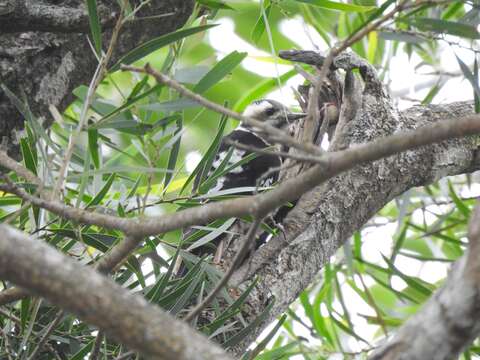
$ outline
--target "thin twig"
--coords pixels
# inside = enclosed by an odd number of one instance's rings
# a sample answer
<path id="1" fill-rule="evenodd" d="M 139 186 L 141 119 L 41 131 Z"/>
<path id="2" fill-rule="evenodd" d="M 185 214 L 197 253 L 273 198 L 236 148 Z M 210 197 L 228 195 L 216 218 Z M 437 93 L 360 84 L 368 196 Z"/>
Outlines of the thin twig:
<path id="1" fill-rule="evenodd" d="M 89 360 L 97 360 L 99 355 L 100 349 L 104 335 L 102 331 L 98 331 L 98 333 L 95 339 L 95 341 L 93 349 L 90 355 L 90 356 Z"/>
<path id="2" fill-rule="evenodd" d="M 148 64 L 147 64 L 142 68 L 126 65 L 121 66 L 121 70 L 148 74 L 154 77 L 158 82 L 176 90 L 181 95 L 197 102 L 209 109 L 225 115 L 243 122 L 245 124 L 257 129 L 265 134 L 270 139 L 274 139 L 275 141 L 288 146 L 293 147 L 310 154 L 322 154 L 322 150 L 312 144 L 303 144 L 297 141 L 293 138 L 282 131 L 272 126 L 253 118 L 247 117 L 218 104 L 210 101 L 202 96 L 191 91 L 176 81 L 165 75 L 155 70 Z"/>
<path id="3" fill-rule="evenodd" d="M 123 23 L 123 16 L 129 0 L 124 0 L 121 7 L 118 19 L 112 33 L 108 49 L 104 56 L 101 58 L 90 84 L 82 109 L 78 125 L 70 137 L 67 149 L 66 150 L 62 164 L 58 173 L 58 178 L 53 191 L 53 196 L 57 196 L 62 189 L 67 169 L 73 153 L 75 144 L 78 139 L 80 134 L 84 127 L 87 120 L 88 112 L 96 91 L 107 70 L 107 66 L 111 58 L 118 39 L 119 34 Z"/>
<path id="4" fill-rule="evenodd" d="M 27 360 L 33 360 L 35 359 L 37 354 L 43 347 L 52 333 L 63 318 L 64 314 L 65 314 L 63 310 L 57 314 L 57 315 L 53 321 L 52 321 L 42 337 L 41 338 L 37 345 L 30 355 Z"/>
<path id="5" fill-rule="evenodd" d="M 221 289 L 225 286 L 232 275 L 244 258 L 249 248 L 255 239 L 256 233 L 261 223 L 261 219 L 255 219 L 250 228 L 247 234 L 241 247 L 235 256 L 231 265 L 228 270 L 220 280 L 210 294 L 205 297 L 202 302 L 198 304 L 198 305 L 185 316 L 184 320 L 188 322 L 194 319 L 215 297 Z"/>

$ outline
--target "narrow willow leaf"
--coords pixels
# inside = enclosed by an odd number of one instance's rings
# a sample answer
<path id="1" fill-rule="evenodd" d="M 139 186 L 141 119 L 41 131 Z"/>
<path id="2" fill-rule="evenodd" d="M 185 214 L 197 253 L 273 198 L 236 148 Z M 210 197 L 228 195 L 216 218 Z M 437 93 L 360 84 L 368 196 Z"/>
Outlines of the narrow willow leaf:
<path id="1" fill-rule="evenodd" d="M 37 175 L 37 167 L 36 158 L 37 158 L 33 153 L 29 143 L 27 139 L 23 138 L 20 141 L 21 149 L 25 166 L 32 172 L 36 175 Z"/>
<path id="2" fill-rule="evenodd" d="M 196 0 L 197 3 L 201 4 L 213 9 L 219 9 L 232 10 L 236 10 L 222 1 L 216 0 Z"/>
<path id="3" fill-rule="evenodd" d="M 100 203 L 107 194 L 111 186 L 112 185 L 116 175 L 115 173 L 112 173 L 108 178 L 107 180 L 96 196 L 86 205 L 86 208 L 97 205 Z"/>
<path id="4" fill-rule="evenodd" d="M 422 101 L 422 105 L 426 105 L 430 104 L 441 89 L 443 85 L 440 84 L 440 81 L 438 81 L 429 91 L 428 93 Z"/>
<path id="5" fill-rule="evenodd" d="M 254 27 L 251 34 L 251 38 L 253 42 L 257 44 L 265 31 L 265 27 L 266 27 L 264 16 L 262 11 L 260 11 L 260 14 Z M 265 14 L 267 19 L 269 18 L 270 13 L 271 9 L 271 5 L 270 0 L 265 0 L 259 5 L 264 7 Z"/>
<path id="6" fill-rule="evenodd" d="M 218 150 L 224 131 L 226 125 L 227 119 L 226 117 L 222 116 L 216 135 L 212 143 L 203 157 L 196 167 L 185 182 L 180 192 L 181 195 L 191 181 L 197 178 L 198 180 L 194 181 L 193 191 L 198 187 L 203 173 L 208 165 L 208 169 L 209 169 Z M 208 173 L 208 170 L 205 172 Z"/>
<path id="7" fill-rule="evenodd" d="M 223 348 L 227 348 L 235 346 L 237 344 L 245 338 L 261 323 L 266 319 L 275 302 L 276 301 L 272 300 L 266 307 L 261 314 L 246 327 L 225 341 L 222 345 Z"/>
<path id="8" fill-rule="evenodd" d="M 227 220 L 221 226 L 215 229 L 205 236 L 198 240 L 187 248 L 188 251 L 192 251 L 194 249 L 202 246 L 214 240 L 220 236 L 226 231 L 230 228 L 230 226 L 234 223 L 236 219 L 232 218 Z"/>
<path id="9" fill-rule="evenodd" d="M 162 276 L 160 278 L 150 290 L 146 293 L 145 297 L 153 303 L 158 303 L 159 299 L 163 296 L 165 290 L 173 274 L 173 271 L 177 262 L 178 257 L 180 253 L 180 246 L 178 246 L 169 266 L 166 273 Z"/>
<path id="10" fill-rule="evenodd" d="M 286 315 L 283 315 L 278 321 L 277 323 L 262 341 L 252 350 L 246 353 L 243 359 L 254 359 L 260 352 L 264 350 L 272 338 L 276 335 L 278 331 L 285 321 L 287 317 Z"/>
<path id="11" fill-rule="evenodd" d="M 93 340 L 88 343 L 70 358 L 70 360 L 83 360 L 92 349 L 94 344 L 95 340 Z"/>
<path id="12" fill-rule="evenodd" d="M 247 105 L 251 103 L 252 101 L 257 100 L 263 97 L 272 91 L 278 84 L 278 83 L 283 84 L 288 80 L 297 74 L 297 70 L 293 69 L 283 74 L 278 78 L 272 78 L 264 80 L 259 83 L 248 92 L 239 100 L 237 102 L 233 108 L 236 112 L 241 112 L 245 109 Z"/>
<path id="13" fill-rule="evenodd" d="M 428 298 L 432 293 L 432 289 L 426 286 L 426 283 L 415 277 L 409 276 L 398 270 L 398 268 L 386 257 L 382 255 L 382 257 L 387 264 L 390 270 L 392 271 L 392 275 L 397 275 L 403 280 L 411 287 Z"/>
<path id="14" fill-rule="evenodd" d="M 366 12 L 371 11 L 377 8 L 373 6 L 363 6 L 359 5 L 351 4 L 336 2 L 328 0 L 295 0 L 295 1 L 304 3 L 324 8 L 334 10 L 345 12 Z"/>
<path id="15" fill-rule="evenodd" d="M 456 55 L 457 61 L 465 77 L 469 82 L 474 90 L 474 94 L 478 97 L 480 97 L 480 87 L 478 81 L 478 77 L 475 76 L 475 68 L 473 74 L 470 70 L 466 64 L 457 56 Z"/>
<path id="16" fill-rule="evenodd" d="M 174 134 L 174 138 L 177 138 L 174 143 L 170 152 L 167 167 L 167 173 L 165 174 L 164 187 L 166 190 L 173 176 L 173 170 L 175 169 L 180 149 L 182 129 L 183 123 L 183 118 L 178 118 L 177 121 L 177 129 Z"/>
<path id="17" fill-rule="evenodd" d="M 480 83 L 479 80 L 479 73 L 477 57 L 475 57 L 474 64 L 474 73 L 473 75 L 475 84 L 477 84 L 477 88 L 478 87 Z M 480 113 L 480 94 L 476 93 L 478 92 L 474 90 L 474 97 L 475 111 L 476 113 Z M 467 176 L 470 176 L 470 174 L 467 174 Z"/>
<path id="18" fill-rule="evenodd" d="M 425 18 L 405 19 L 400 20 L 409 24 L 423 31 L 430 31 L 438 33 L 444 33 L 465 38 L 472 39 L 480 39 L 480 34 L 477 30 L 475 26 L 463 23 L 430 18 Z"/>
<path id="19" fill-rule="evenodd" d="M 94 129 L 88 129 L 88 142 L 90 155 L 96 168 L 99 169 L 100 167 L 99 145 L 98 140 L 98 130 Z"/>
<path id="20" fill-rule="evenodd" d="M 203 93 L 216 84 L 232 71 L 235 67 L 239 65 L 248 54 L 245 52 L 241 52 L 233 51 L 217 63 L 197 84 L 193 89 L 193 91 L 199 93 Z"/>
<path id="21" fill-rule="evenodd" d="M 158 37 L 147 42 L 139 46 L 128 53 L 119 60 L 116 64 L 109 69 L 110 73 L 119 69 L 121 64 L 130 64 L 142 58 L 156 50 L 170 44 L 194 34 L 204 31 L 216 26 L 216 23 L 211 25 L 204 25 L 185 29 L 181 29 L 171 33 Z"/>
<path id="22" fill-rule="evenodd" d="M 375 31 L 371 31 L 368 36 L 368 44 L 367 59 L 372 65 L 375 61 L 375 57 L 377 52 L 378 42 L 378 33 Z"/>
<path id="23" fill-rule="evenodd" d="M 102 47 L 101 27 L 97 9 L 97 4 L 96 0 L 87 0 L 87 4 L 90 28 L 95 49 L 96 53 L 99 58 L 101 57 Z"/>
<path id="24" fill-rule="evenodd" d="M 450 181 L 448 183 L 449 193 L 457 208 L 465 217 L 467 219 L 471 218 L 470 217 L 471 212 L 470 210 L 457 195 Z"/>
<path id="25" fill-rule="evenodd" d="M 382 39 L 387 40 L 403 42 L 416 44 L 421 43 L 426 41 L 426 39 L 422 37 L 417 34 L 408 32 L 400 31 L 381 31 L 380 30 L 379 35 Z"/>

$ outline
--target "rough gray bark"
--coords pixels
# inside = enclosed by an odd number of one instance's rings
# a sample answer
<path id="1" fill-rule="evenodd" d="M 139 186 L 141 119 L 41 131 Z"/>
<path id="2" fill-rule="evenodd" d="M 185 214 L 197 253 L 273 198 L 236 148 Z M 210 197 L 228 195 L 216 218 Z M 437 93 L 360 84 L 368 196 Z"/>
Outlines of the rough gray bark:
<path id="1" fill-rule="evenodd" d="M 467 137 L 420 148 L 356 168 L 332 179 L 303 196 L 284 221 L 287 234 L 273 239 L 257 251 L 250 263 L 238 272 L 234 281 L 240 279 L 253 268 L 261 280 L 251 303 L 257 315 L 263 311 L 268 303 L 275 297 L 275 303 L 268 318 L 264 323 L 265 326 L 285 310 L 311 282 L 322 267 L 339 248 L 376 213 L 390 201 L 412 187 L 426 185 L 446 176 L 471 172 L 479 169 L 478 144 L 475 137 Z M 349 144 L 363 143 L 407 129 L 413 129 L 445 119 L 457 118 L 473 114 L 473 105 L 470 101 L 445 105 L 416 106 L 398 114 L 391 106 L 389 98 L 376 80 L 371 81 L 371 68 L 362 68 L 365 64 L 357 64 L 366 82 L 360 107 L 348 126 L 341 126 L 343 134 L 337 145 L 342 148 Z M 253 339 L 263 330 L 261 325 L 249 340 Z M 240 354 L 249 343 L 245 342 L 237 350 Z M 337 62 L 338 67 L 348 67 Z"/>
<path id="2" fill-rule="evenodd" d="M 46 126 L 52 121 L 47 108 L 51 103 L 62 110 L 73 100 L 72 90 L 82 84 L 87 84 L 91 79 L 97 65 L 97 61 L 88 43 L 89 27 L 85 1 L 81 0 L 32 0 L 0 0 L 0 82 L 22 99 L 26 99 L 34 115 L 43 118 Z M 193 0 L 152 0 L 137 13 L 138 20 L 128 24 L 123 29 L 113 56 L 112 63 L 120 56 L 146 41 L 179 28 L 185 23 L 193 9 Z M 16 133 L 23 128 L 23 117 L 1 89 L 0 91 L 0 142 L 9 154 L 18 158 L 17 137 Z M 115 0 L 99 1 L 99 11 L 103 29 L 103 44 L 108 44 L 111 34 L 111 28 L 118 16 L 119 6 Z M 132 7 L 141 1 L 131 1 Z M 164 14 L 164 17 L 152 18 Z M 148 19 L 140 19 L 148 15 Z"/>

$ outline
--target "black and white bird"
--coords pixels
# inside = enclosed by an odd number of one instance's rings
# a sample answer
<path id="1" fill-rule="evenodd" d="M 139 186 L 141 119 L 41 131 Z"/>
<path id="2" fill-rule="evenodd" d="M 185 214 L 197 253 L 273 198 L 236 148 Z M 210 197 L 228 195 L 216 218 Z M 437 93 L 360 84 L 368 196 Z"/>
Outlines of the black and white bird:
<path id="1" fill-rule="evenodd" d="M 277 156 L 258 154 L 253 159 L 232 169 L 227 173 L 216 179 L 216 183 L 210 188 L 209 193 L 236 188 L 250 188 L 271 186 L 278 181 L 279 169 L 282 164 L 282 158 Z M 251 127 L 242 124 L 229 134 L 223 137 L 211 167 L 208 173 L 210 175 L 215 173 L 219 166 L 229 167 L 237 163 L 254 152 L 253 149 L 260 149 L 271 148 L 275 150 L 263 134 Z M 261 99 L 253 102 L 244 110 L 243 115 L 273 126 L 278 129 L 285 129 L 296 120 L 303 118 L 305 114 L 292 112 L 284 105 L 277 101 L 269 99 Z M 200 257 L 206 254 L 215 254 L 215 263 L 221 258 L 224 247 L 225 236 L 221 236 L 204 246 L 196 247 L 190 252 Z M 240 144 L 252 150 L 241 149 L 231 144 Z M 262 176 L 269 171 L 268 177 Z M 217 248 L 215 253 L 212 244 Z M 224 161 L 229 156 L 226 165 Z M 190 230 L 185 234 L 191 234 Z M 261 236 L 259 238 L 266 238 Z"/>

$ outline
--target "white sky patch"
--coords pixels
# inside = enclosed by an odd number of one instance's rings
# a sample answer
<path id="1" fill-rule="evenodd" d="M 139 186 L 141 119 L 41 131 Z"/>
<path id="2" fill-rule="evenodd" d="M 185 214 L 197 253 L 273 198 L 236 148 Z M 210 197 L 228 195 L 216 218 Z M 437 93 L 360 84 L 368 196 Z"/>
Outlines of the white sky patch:
<path id="1" fill-rule="evenodd" d="M 284 36 L 289 38 L 296 43 L 303 49 L 316 49 L 325 51 L 328 50 L 328 45 L 313 27 L 305 23 L 303 19 L 299 16 L 295 16 L 294 18 L 286 19 L 280 21 L 279 26 L 280 30 Z"/>
<path id="2" fill-rule="evenodd" d="M 233 51 L 247 52 L 248 56 L 243 60 L 242 65 L 246 70 L 267 77 L 276 77 L 277 73 L 275 67 L 271 54 L 255 47 L 248 43 L 235 33 L 234 22 L 228 18 L 221 18 L 216 21 L 220 25 L 213 28 L 208 32 L 209 36 L 209 41 L 211 45 L 218 53 L 220 58 Z M 278 68 L 280 75 L 291 69 L 291 66 L 287 65 L 278 65 Z"/>
<path id="3" fill-rule="evenodd" d="M 192 173 L 201 160 L 202 159 L 202 155 L 197 151 L 190 151 L 185 157 L 185 166 L 186 170 L 188 173 Z"/>

